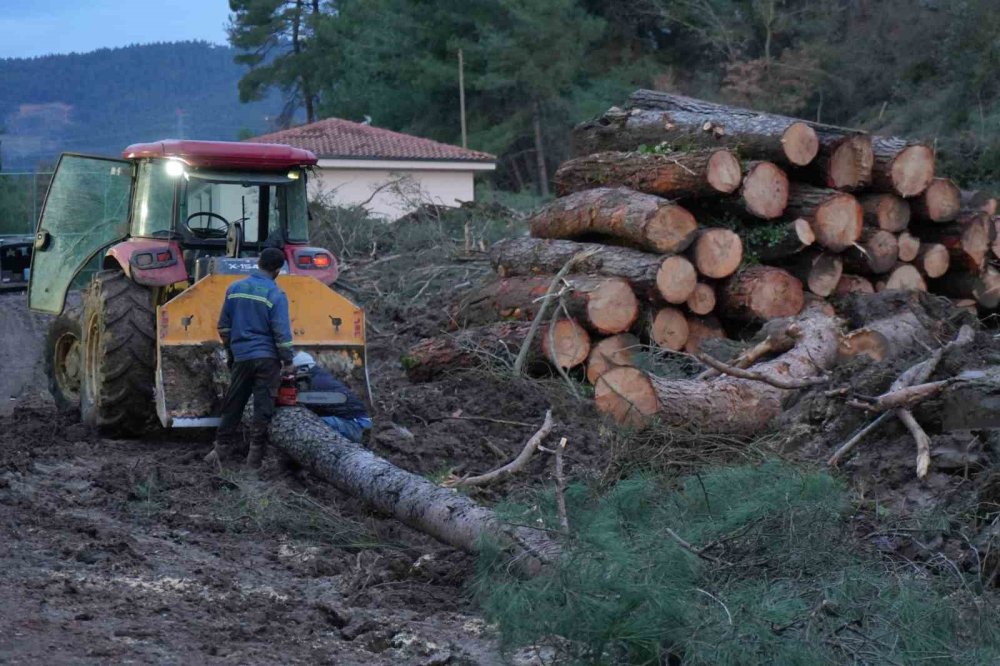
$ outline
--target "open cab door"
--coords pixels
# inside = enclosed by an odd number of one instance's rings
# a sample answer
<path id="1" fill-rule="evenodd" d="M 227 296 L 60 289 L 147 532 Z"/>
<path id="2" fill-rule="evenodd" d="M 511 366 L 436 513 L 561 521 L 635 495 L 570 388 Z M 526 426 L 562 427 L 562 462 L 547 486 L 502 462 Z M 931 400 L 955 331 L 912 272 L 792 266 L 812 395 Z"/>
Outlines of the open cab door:
<path id="1" fill-rule="evenodd" d="M 34 311 L 58 315 L 63 309 L 67 293 L 73 280 L 84 266 L 103 249 L 128 236 L 129 214 L 132 185 L 132 164 L 128 161 L 71 154 L 62 154 L 47 193 L 35 237 L 29 284 L 29 307 Z"/>

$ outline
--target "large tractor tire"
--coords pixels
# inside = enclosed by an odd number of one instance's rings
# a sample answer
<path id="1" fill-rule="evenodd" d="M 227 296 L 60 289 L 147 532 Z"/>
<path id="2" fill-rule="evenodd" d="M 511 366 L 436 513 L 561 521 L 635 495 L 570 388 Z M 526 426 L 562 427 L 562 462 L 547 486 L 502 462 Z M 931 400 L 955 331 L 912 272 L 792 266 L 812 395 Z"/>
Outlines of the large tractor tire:
<path id="1" fill-rule="evenodd" d="M 154 393 L 155 373 L 155 310 L 149 290 L 131 281 L 119 270 L 100 271 L 92 281 L 84 297 L 82 326 L 83 336 L 83 373 L 81 385 L 81 414 L 83 421 L 110 435 L 129 436 L 139 435 L 151 425 L 155 415 Z"/>
<path id="2" fill-rule="evenodd" d="M 64 412 L 74 412 L 80 410 L 80 394 L 83 363 L 82 358 L 82 334 L 81 330 L 82 310 L 82 298 L 79 293 L 75 292 L 68 296 L 63 312 L 51 322 L 46 337 L 44 348 L 44 364 L 50 392 L 59 411 Z"/>

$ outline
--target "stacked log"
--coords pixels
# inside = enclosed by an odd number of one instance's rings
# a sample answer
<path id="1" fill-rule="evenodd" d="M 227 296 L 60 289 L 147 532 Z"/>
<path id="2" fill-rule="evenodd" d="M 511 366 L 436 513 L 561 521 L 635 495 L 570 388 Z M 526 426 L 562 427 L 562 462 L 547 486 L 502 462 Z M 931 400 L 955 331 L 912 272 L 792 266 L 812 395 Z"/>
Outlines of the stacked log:
<path id="1" fill-rule="evenodd" d="M 657 406 L 675 398 L 637 367 L 643 352 L 700 353 L 728 332 L 743 334 L 776 319 L 797 316 L 813 306 L 830 318 L 842 297 L 885 290 L 931 291 L 992 309 L 1000 303 L 1000 238 L 997 200 L 985 191 L 962 191 L 953 181 L 935 174 L 935 155 L 926 144 L 652 91 L 636 91 L 623 108 L 613 107 L 599 119 L 579 125 L 572 134 L 573 157 L 559 168 L 554 180 L 558 197 L 529 216 L 530 237 L 503 240 L 490 247 L 491 263 L 498 276 L 468 296 L 452 315 L 457 325 L 479 327 L 453 333 L 448 356 L 469 361 L 451 348 L 484 348 L 484 336 L 524 344 L 526 327 L 556 295 L 539 341 L 526 348 L 532 362 L 568 370 L 587 364 L 580 372 L 610 404 L 608 412 L 646 410 L 644 400 Z M 634 389 L 641 396 L 628 408 L 614 402 Z M 424 356 L 443 355 L 438 346 L 418 349 Z M 485 348 L 495 356 L 496 344 Z"/>

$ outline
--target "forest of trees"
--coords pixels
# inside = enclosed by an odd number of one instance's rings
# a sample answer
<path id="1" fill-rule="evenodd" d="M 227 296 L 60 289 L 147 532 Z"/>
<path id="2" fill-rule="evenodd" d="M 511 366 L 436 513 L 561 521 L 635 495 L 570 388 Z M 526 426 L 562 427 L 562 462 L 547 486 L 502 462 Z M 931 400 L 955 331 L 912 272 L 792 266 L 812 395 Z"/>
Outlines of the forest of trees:
<path id="1" fill-rule="evenodd" d="M 1000 40 L 1000 14 L 991 0 L 565 0 L 231 0 L 230 40 L 246 73 L 239 85 L 242 100 L 255 100 L 274 90 L 284 95 L 287 119 L 297 107 L 308 117 L 372 118 L 372 124 L 460 144 L 458 51 L 464 54 L 469 146 L 499 155 L 498 186 L 546 192 L 546 176 L 567 156 L 569 128 L 601 112 L 637 87 L 653 87 L 838 124 L 922 138 L 934 142 L 947 172 L 970 185 L 994 183 L 1000 162 Z"/>

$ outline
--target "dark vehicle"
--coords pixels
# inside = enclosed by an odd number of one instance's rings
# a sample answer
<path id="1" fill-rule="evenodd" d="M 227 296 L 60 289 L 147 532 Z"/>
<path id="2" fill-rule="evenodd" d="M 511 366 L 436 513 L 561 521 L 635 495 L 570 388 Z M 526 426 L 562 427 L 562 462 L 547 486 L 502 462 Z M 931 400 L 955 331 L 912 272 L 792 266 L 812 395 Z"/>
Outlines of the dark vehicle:
<path id="1" fill-rule="evenodd" d="M 0 290 L 23 289 L 28 286 L 30 275 L 30 268 L 34 236 L 26 236 L 0 236 Z"/>

